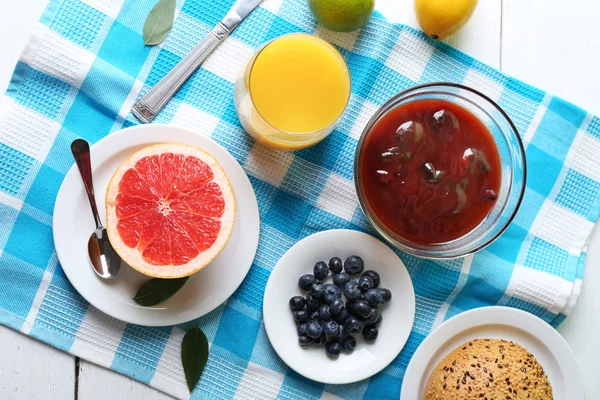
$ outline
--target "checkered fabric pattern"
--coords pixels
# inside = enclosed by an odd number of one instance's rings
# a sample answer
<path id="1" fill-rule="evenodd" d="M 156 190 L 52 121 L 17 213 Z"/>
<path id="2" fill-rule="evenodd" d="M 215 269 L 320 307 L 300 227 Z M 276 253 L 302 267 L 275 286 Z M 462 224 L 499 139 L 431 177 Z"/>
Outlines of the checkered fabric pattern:
<path id="1" fill-rule="evenodd" d="M 211 344 L 210 359 L 192 398 L 285 398 L 398 399 L 406 366 L 420 342 L 441 322 L 465 310 L 488 305 L 504 305 L 525 309 L 557 327 L 571 311 L 580 291 L 587 241 L 600 211 L 600 119 L 560 99 L 511 78 L 442 43 L 434 42 L 417 30 L 388 22 L 378 15 L 360 32 L 341 34 L 322 30 L 310 15 L 304 0 L 267 0 L 255 10 L 192 77 L 157 118 L 155 122 L 178 124 L 206 133 L 230 151 L 246 171 L 256 191 L 262 217 L 260 246 L 254 263 L 242 286 L 224 305 L 198 320 Z M 302 378 L 283 363 L 270 346 L 262 320 L 262 294 L 271 269 L 286 250 L 303 237 L 325 229 L 347 228 L 372 232 L 359 207 L 352 182 L 353 156 L 359 135 L 372 113 L 392 95 L 416 84 L 432 81 L 452 81 L 475 87 L 497 101 L 512 118 L 524 139 L 529 167 L 528 185 L 521 211 L 502 237 L 475 257 L 445 262 L 422 260 L 400 253 L 413 279 L 418 308 L 412 333 L 401 355 L 380 374 L 352 385 L 325 385 Z M 184 331 L 194 323 L 165 328 L 134 327 L 113 319 L 92 308 L 70 285 L 58 262 L 52 239 L 52 213 L 57 191 L 72 162 L 68 144 L 78 136 L 94 142 L 115 131 L 138 123 L 130 112 L 131 106 L 190 50 L 228 10 L 234 1 L 179 0 L 175 27 L 161 47 L 143 47 L 142 24 L 156 0 L 51 0 L 16 68 L 0 110 L 0 322 L 61 349 L 134 378 L 180 398 L 189 398 L 179 358 L 179 347 Z M 257 144 L 242 130 L 233 105 L 233 85 L 239 71 L 257 46 L 274 37 L 296 31 L 316 33 L 338 47 L 349 63 L 353 81 L 352 99 L 338 129 L 320 145 L 294 153 L 280 153 Z"/>

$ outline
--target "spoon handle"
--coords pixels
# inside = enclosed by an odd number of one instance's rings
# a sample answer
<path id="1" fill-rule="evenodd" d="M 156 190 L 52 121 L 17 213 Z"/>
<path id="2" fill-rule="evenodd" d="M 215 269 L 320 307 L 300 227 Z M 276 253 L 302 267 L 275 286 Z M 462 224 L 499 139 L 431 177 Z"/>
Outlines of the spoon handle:
<path id="1" fill-rule="evenodd" d="M 71 150 L 74 157 L 83 181 L 90 204 L 97 228 L 103 228 L 103 226 L 99 216 L 94 193 L 90 154 L 90 148 L 88 142 L 82 139 L 77 139 L 71 143 Z"/>

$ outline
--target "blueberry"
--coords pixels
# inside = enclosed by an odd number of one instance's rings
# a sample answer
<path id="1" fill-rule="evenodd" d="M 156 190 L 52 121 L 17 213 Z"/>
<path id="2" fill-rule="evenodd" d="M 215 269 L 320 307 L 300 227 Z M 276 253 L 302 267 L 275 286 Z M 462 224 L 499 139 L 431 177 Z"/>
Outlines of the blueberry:
<path id="1" fill-rule="evenodd" d="M 312 339 L 309 337 L 305 335 L 302 335 L 298 337 L 298 341 L 300 346 L 305 347 L 311 344 L 312 343 Z"/>
<path id="2" fill-rule="evenodd" d="M 371 325 L 377 323 L 378 320 L 381 316 L 381 312 L 377 307 L 373 307 L 371 315 L 367 318 L 363 319 L 363 323 L 366 325 Z"/>
<path id="3" fill-rule="evenodd" d="M 333 257 L 329 262 L 329 268 L 331 272 L 336 274 L 341 272 L 343 268 L 343 263 L 341 259 L 337 257 Z"/>
<path id="4" fill-rule="evenodd" d="M 307 291 L 310 290 L 313 284 L 317 283 L 317 282 L 316 278 L 312 275 L 311 274 L 307 274 L 302 276 L 299 278 L 298 284 L 300 288 Z"/>
<path id="5" fill-rule="evenodd" d="M 326 284 L 324 285 L 325 293 L 328 294 L 332 294 L 336 296 L 334 297 L 341 298 L 342 292 L 340 288 L 332 284 Z"/>
<path id="6" fill-rule="evenodd" d="M 332 317 L 329 305 L 322 305 L 319 309 L 318 314 L 319 312 L 320 319 L 324 321 L 328 321 L 331 320 Z"/>
<path id="7" fill-rule="evenodd" d="M 295 296 L 290 299 L 289 304 L 290 308 L 294 311 L 300 311 L 304 309 L 306 303 L 304 298 L 301 296 Z"/>
<path id="8" fill-rule="evenodd" d="M 359 316 L 361 319 L 365 319 L 370 317 L 372 314 L 372 309 L 368 303 L 367 302 L 363 300 L 358 300 L 354 305 L 354 309 L 355 315 Z"/>
<path id="9" fill-rule="evenodd" d="M 334 320 L 339 323 L 341 324 L 345 322 L 348 318 L 350 315 L 347 309 L 348 308 L 342 308 L 342 309 L 339 314 L 334 316 Z"/>
<path id="10" fill-rule="evenodd" d="M 319 299 L 315 297 L 310 294 L 309 293 L 306 297 L 306 306 L 309 311 L 315 311 L 319 309 L 320 303 Z"/>
<path id="11" fill-rule="evenodd" d="M 382 297 L 383 301 L 383 303 L 387 303 L 391 300 L 392 296 L 392 293 L 387 289 L 379 288 L 381 289 L 378 289 Z"/>
<path id="12" fill-rule="evenodd" d="M 320 320 L 320 316 L 319 311 L 314 311 L 310 313 L 309 316 L 310 321 L 318 321 Z"/>
<path id="13" fill-rule="evenodd" d="M 346 283 L 350 281 L 350 276 L 349 274 L 345 272 L 340 272 L 342 273 L 336 274 L 333 277 L 333 283 L 337 286 L 343 288 Z"/>
<path id="14" fill-rule="evenodd" d="M 383 318 L 383 314 L 381 313 L 379 313 L 379 316 L 375 322 L 375 325 L 377 325 L 381 324 Z"/>
<path id="15" fill-rule="evenodd" d="M 306 332 L 309 337 L 313 339 L 319 338 L 323 333 L 323 330 L 320 324 L 316 321 L 312 321 L 308 323 L 307 327 Z"/>
<path id="16" fill-rule="evenodd" d="M 310 293 L 313 297 L 319 298 L 323 298 L 325 294 L 325 291 L 323 285 L 320 283 L 316 283 L 311 286 Z"/>
<path id="17" fill-rule="evenodd" d="M 378 332 L 377 328 L 373 325 L 369 325 L 364 328 L 362 332 L 363 338 L 368 341 L 375 341 L 378 335 Z"/>
<path id="18" fill-rule="evenodd" d="M 358 334 L 362 332 L 363 326 L 362 322 L 360 322 L 356 317 L 352 316 L 351 316 L 344 322 L 343 326 L 346 331 L 351 334 Z"/>
<path id="19" fill-rule="evenodd" d="M 383 296 L 380 290 L 378 289 L 369 289 L 364 293 L 364 297 L 367 302 L 372 306 L 374 307 L 378 305 L 383 303 Z"/>
<path id="20" fill-rule="evenodd" d="M 363 292 L 365 292 L 374 287 L 374 283 L 372 279 L 368 276 L 362 275 L 364 276 L 361 276 L 358 283 L 359 289 Z"/>
<path id="21" fill-rule="evenodd" d="M 318 345 L 321 345 L 325 343 L 326 341 L 326 337 L 324 333 L 322 333 L 319 337 L 314 339 L 313 342 Z"/>
<path id="22" fill-rule="evenodd" d="M 309 320 L 309 313 L 306 311 L 302 310 L 300 311 L 294 311 L 293 314 L 292 312 L 294 321 L 300 323 L 305 322 Z"/>
<path id="23" fill-rule="evenodd" d="M 338 334 L 339 326 L 337 322 L 333 321 L 329 321 L 324 324 L 323 329 L 327 337 L 330 338 L 336 337 Z"/>
<path id="24" fill-rule="evenodd" d="M 337 340 L 340 342 L 343 342 L 349 335 L 347 331 L 345 330 L 341 324 L 338 324 L 338 331 L 336 339 Z"/>
<path id="25" fill-rule="evenodd" d="M 297 325 L 297 331 L 299 336 L 301 336 L 306 335 L 307 325 L 309 324 L 305 323 L 299 323 L 301 324 Z"/>
<path id="26" fill-rule="evenodd" d="M 356 312 L 355 308 L 357 300 L 350 300 L 346 302 L 345 306 L 349 313 L 349 314 L 354 315 L 356 314 Z"/>
<path id="27" fill-rule="evenodd" d="M 359 300 L 361 296 L 361 293 L 358 287 L 358 282 L 355 280 L 351 280 L 344 285 L 344 287 L 343 291 L 346 298 L 346 299 L 350 301 L 355 300 Z"/>
<path id="28" fill-rule="evenodd" d="M 342 345 L 343 349 L 348 352 L 352 352 L 355 349 L 356 345 L 356 340 L 354 337 L 350 336 L 348 336 L 344 341 L 343 339 Z"/>
<path id="29" fill-rule="evenodd" d="M 336 286 L 332 284 L 326 284 L 325 286 L 324 284 L 325 290 L 324 300 L 326 304 L 331 304 L 336 300 L 334 299 L 340 298 L 341 300 L 342 293 L 341 295 L 341 290 Z"/>
<path id="30" fill-rule="evenodd" d="M 326 353 L 330 356 L 337 356 L 341 353 L 342 349 L 342 348 L 341 344 L 336 341 L 332 341 L 326 344 Z"/>
<path id="31" fill-rule="evenodd" d="M 345 260 L 344 265 L 344 269 L 348 274 L 353 275 L 359 274 L 363 271 L 364 267 L 364 264 L 363 259 L 357 256 L 350 256 Z"/>
<path id="32" fill-rule="evenodd" d="M 326 279 L 329 273 L 329 268 L 325 262 L 321 261 L 320 261 L 315 264 L 314 269 L 314 274 L 315 278 L 321 281 Z"/>
<path id="33" fill-rule="evenodd" d="M 373 288 L 377 288 L 379 286 L 380 282 L 380 275 L 376 272 L 372 270 L 368 270 L 364 272 L 363 272 L 362 276 L 366 276 L 370 277 L 373 281 L 374 285 Z"/>
<path id="34" fill-rule="evenodd" d="M 339 315 L 342 310 L 344 307 L 344 301 L 340 298 L 335 298 L 331 304 L 329 305 L 330 311 L 332 315 Z"/>

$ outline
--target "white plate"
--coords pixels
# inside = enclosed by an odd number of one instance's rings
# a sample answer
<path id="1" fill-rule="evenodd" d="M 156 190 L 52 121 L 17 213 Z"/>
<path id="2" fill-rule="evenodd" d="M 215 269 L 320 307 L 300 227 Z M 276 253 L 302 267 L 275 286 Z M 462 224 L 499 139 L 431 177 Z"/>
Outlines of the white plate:
<path id="1" fill-rule="evenodd" d="M 414 320 L 415 310 L 415 296 L 411 279 L 403 263 L 393 251 L 380 241 L 364 233 L 348 230 L 331 230 L 315 234 L 306 238 L 295 245 L 282 257 L 272 272 L 266 287 L 263 307 L 265 328 L 272 345 L 282 360 L 298 373 L 312 380 L 328 384 L 343 384 L 355 382 L 368 378 L 382 370 L 396 358 L 404 346 L 410 334 Z M 288 303 L 290 298 L 296 295 L 305 295 L 298 286 L 298 280 L 301 275 L 313 272 L 314 264 L 319 261 L 328 262 L 330 258 L 337 256 L 343 259 L 355 254 L 363 258 L 366 270 L 372 269 L 381 275 L 381 287 L 387 288 L 393 293 L 391 302 L 382 307 L 383 320 L 379 328 L 379 336 L 374 343 L 366 343 L 360 334 L 357 338 L 357 347 L 351 355 L 343 353 L 335 360 L 328 357 L 323 346 L 300 347 L 297 340 L 297 332 Z M 326 282 L 331 283 L 331 273 Z"/>
<path id="2" fill-rule="evenodd" d="M 259 212 L 255 194 L 246 174 L 235 159 L 222 147 L 206 136 L 184 129 L 166 125 L 141 125 L 113 133 L 91 147 L 91 155 L 97 206 L 104 222 L 105 210 L 104 200 L 109 181 L 116 169 L 135 152 L 149 145 L 167 142 L 188 144 L 204 149 L 217 159 L 228 175 L 237 200 L 236 221 L 230 240 L 220 255 L 209 265 L 191 277 L 182 289 L 171 298 L 158 306 L 149 308 L 139 306 L 132 299 L 139 288 L 149 278 L 139 273 L 124 263 L 118 276 L 110 281 L 101 280 L 92 270 L 87 253 L 87 241 L 95 226 L 90 208 L 78 170 L 73 166 L 68 173 L 58 193 L 53 218 L 53 235 L 58 258 L 66 275 L 77 291 L 92 305 L 110 316 L 129 323 L 150 326 L 167 326 L 186 322 L 207 314 L 225 301 L 239 286 L 251 267 L 258 245 L 260 225 Z"/>
<path id="3" fill-rule="evenodd" d="M 555 329 L 539 318 L 524 311 L 512 308 L 495 306 L 474 309 L 455 316 L 442 324 L 423 341 L 413 356 L 405 374 L 400 399 L 405 400 L 419 400 L 423 398 L 425 386 L 430 375 L 434 369 L 449 353 L 462 344 L 470 340 L 484 338 L 510 340 L 521 345 L 533 354 L 546 372 L 553 389 L 554 398 L 558 400 L 584 400 L 584 383 L 573 353 L 566 342 Z"/>

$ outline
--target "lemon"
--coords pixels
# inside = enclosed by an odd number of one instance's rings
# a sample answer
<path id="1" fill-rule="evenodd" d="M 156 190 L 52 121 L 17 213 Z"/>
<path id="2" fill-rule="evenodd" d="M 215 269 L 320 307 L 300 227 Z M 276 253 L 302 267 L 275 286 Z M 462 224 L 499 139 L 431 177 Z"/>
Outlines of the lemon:
<path id="1" fill-rule="evenodd" d="M 424 31 L 430 36 L 435 39 L 444 39 L 456 32 L 469 21 L 477 5 L 478 0 L 415 0 L 415 12 L 419 23 Z"/>
<path id="2" fill-rule="evenodd" d="M 309 0 L 309 5 L 312 12 L 318 22 L 328 29 L 339 32 L 348 32 L 356 30 L 366 25 L 369 21 L 375 6 L 375 0 Z"/>

